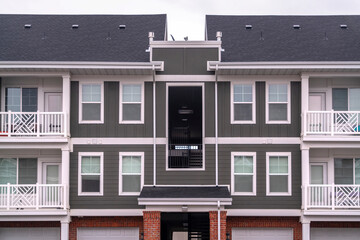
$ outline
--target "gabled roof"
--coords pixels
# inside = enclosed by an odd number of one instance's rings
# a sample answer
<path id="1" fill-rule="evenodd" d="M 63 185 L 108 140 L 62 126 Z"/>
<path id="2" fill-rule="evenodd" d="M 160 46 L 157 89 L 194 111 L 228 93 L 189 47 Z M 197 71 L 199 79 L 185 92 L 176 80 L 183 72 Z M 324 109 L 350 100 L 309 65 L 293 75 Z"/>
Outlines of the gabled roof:
<path id="1" fill-rule="evenodd" d="M 224 16 L 206 15 L 207 40 L 215 40 L 217 31 L 222 31 L 222 46 L 225 50 L 222 54 L 222 62 L 256 62 L 307 61 L 360 61 L 360 16 L 250 16 Z M 246 25 L 251 25 L 251 30 L 249 26 L 246 30 Z"/>
<path id="2" fill-rule="evenodd" d="M 0 15 L 0 61 L 72 61 L 121 62 L 149 62 L 150 58 L 149 53 L 145 52 L 149 45 L 148 32 L 155 32 L 155 40 L 164 40 L 166 32 L 166 15 Z M 30 29 L 25 27 L 26 24 L 31 25 Z M 73 25 L 78 25 L 78 28 L 72 28 Z M 125 24 L 126 28 L 118 27 Z"/>

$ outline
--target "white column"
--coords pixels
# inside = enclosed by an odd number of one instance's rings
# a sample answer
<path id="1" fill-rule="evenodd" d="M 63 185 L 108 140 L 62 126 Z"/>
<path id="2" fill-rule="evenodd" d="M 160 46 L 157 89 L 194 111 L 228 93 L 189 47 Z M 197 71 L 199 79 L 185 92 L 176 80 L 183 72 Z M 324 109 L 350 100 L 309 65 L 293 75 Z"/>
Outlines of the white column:
<path id="1" fill-rule="evenodd" d="M 69 221 L 67 220 L 65 221 L 61 221 L 61 240 L 69 240 Z"/>
<path id="2" fill-rule="evenodd" d="M 65 200 L 65 208 L 68 209 L 69 209 L 69 179 L 70 161 L 70 150 L 66 148 L 64 149 L 62 149 L 62 167 L 61 171 L 62 177 L 62 184 L 66 185 L 65 186 Z"/>
<path id="3" fill-rule="evenodd" d="M 304 222 L 303 220 L 302 225 L 302 240 L 310 240 L 310 222 Z"/>
<path id="4" fill-rule="evenodd" d="M 309 185 L 310 177 L 310 173 L 309 175 L 310 170 L 309 157 L 309 148 L 307 147 L 302 146 L 301 151 L 301 161 L 302 179 L 302 206 L 303 210 L 305 208 L 306 194 L 306 189 L 305 187 Z"/>
<path id="5" fill-rule="evenodd" d="M 305 131 L 305 120 L 304 122 L 305 116 L 305 112 L 307 112 L 309 108 L 309 76 L 305 75 L 302 75 L 301 78 L 301 104 L 302 112 L 301 110 L 302 122 L 302 135 L 304 135 Z"/>
<path id="6" fill-rule="evenodd" d="M 65 130 L 66 136 L 69 136 L 70 134 L 70 75 L 63 75 L 63 86 L 62 91 L 63 89 L 62 98 L 62 110 L 65 114 L 66 120 L 65 118 L 66 123 L 65 124 L 66 128 Z"/>

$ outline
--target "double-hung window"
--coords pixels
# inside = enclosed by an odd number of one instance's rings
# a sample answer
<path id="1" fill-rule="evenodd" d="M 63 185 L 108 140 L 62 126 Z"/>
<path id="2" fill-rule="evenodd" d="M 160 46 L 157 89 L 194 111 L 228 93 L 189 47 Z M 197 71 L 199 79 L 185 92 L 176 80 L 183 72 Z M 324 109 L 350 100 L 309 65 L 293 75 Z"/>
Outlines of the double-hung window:
<path id="1" fill-rule="evenodd" d="M 232 152 L 232 159 L 231 166 L 232 172 L 231 191 L 232 195 L 256 195 L 256 152 Z"/>
<path id="2" fill-rule="evenodd" d="M 278 153 L 266 153 L 266 191 L 267 195 L 291 195 L 291 152 L 282 152 Z"/>
<path id="3" fill-rule="evenodd" d="M 103 195 L 103 152 L 93 152 L 89 153 L 79 152 L 79 161 L 78 169 L 79 167 L 78 180 L 78 195 Z"/>
<path id="4" fill-rule="evenodd" d="M 335 184 L 360 184 L 360 158 L 335 158 L 334 161 L 334 168 Z"/>
<path id="5" fill-rule="evenodd" d="M 144 153 L 135 153 L 123 152 L 119 154 L 120 159 L 119 162 L 119 195 L 139 195 L 144 183 Z"/>
<path id="6" fill-rule="evenodd" d="M 37 184 L 37 158 L 0 158 L 0 184 L 8 184 L 6 183 L 15 184 Z"/>
<path id="7" fill-rule="evenodd" d="M 290 123 L 290 112 L 291 114 L 290 105 L 290 83 L 273 84 L 275 83 L 268 83 L 266 93 L 266 123 L 271 124 L 286 124 Z"/>
<path id="8" fill-rule="evenodd" d="M 232 102 L 231 121 L 233 123 L 255 123 L 255 84 L 242 84 L 232 83 L 232 93 L 231 102 Z"/>
<path id="9" fill-rule="evenodd" d="M 36 88 L 30 88 L 12 87 L 9 87 L 5 88 L 5 111 L 20 112 L 36 112 L 38 109 L 38 89 Z"/>
<path id="10" fill-rule="evenodd" d="M 103 123 L 103 110 L 104 106 L 103 95 L 103 83 L 81 83 L 80 86 L 80 108 L 79 115 L 80 123 Z"/>
<path id="11" fill-rule="evenodd" d="M 143 110 L 143 83 L 133 83 L 129 84 L 125 83 L 120 83 L 120 114 L 119 118 L 121 123 L 144 123 Z"/>

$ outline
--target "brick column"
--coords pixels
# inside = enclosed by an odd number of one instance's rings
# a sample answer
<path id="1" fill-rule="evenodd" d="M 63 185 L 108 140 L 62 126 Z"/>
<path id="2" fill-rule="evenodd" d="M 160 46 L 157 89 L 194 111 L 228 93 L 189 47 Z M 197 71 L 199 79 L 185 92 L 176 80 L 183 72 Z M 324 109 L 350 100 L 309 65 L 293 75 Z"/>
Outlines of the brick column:
<path id="1" fill-rule="evenodd" d="M 160 240 L 160 227 L 161 223 L 160 218 L 161 220 L 161 215 L 160 211 L 143 211 L 144 234 L 144 239 L 149 240 Z"/>
<path id="2" fill-rule="evenodd" d="M 209 212 L 210 226 L 210 240 L 218 240 L 218 212 L 216 211 L 211 211 Z M 226 240 L 226 211 L 221 211 L 220 216 L 220 231 L 221 229 L 220 236 L 221 240 Z"/>

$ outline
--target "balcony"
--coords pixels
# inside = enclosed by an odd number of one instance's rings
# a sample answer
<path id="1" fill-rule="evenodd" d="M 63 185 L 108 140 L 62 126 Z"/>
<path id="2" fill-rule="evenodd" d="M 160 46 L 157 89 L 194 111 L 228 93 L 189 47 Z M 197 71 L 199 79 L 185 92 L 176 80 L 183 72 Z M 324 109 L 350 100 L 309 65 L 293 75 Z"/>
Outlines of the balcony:
<path id="1" fill-rule="evenodd" d="M 359 121 L 360 111 L 307 111 L 304 115 L 304 136 L 311 135 L 318 135 L 343 136 L 347 135 L 349 136 L 360 135 L 360 123 Z"/>
<path id="2" fill-rule="evenodd" d="M 360 210 L 360 185 L 307 185 L 304 192 L 305 196 L 305 204 L 304 206 L 305 210 L 315 210 L 313 209 L 322 210 L 356 210 Z"/>
<path id="3" fill-rule="evenodd" d="M 63 184 L 38 184 L 16 185 L 8 184 L 6 185 L 0 185 L 0 209 L 11 210 L 18 209 L 31 209 L 35 210 L 44 209 L 66 209 L 66 186 Z"/>
<path id="4" fill-rule="evenodd" d="M 0 112 L 0 136 L 11 137 L 32 137 L 55 136 L 61 136 L 66 137 L 67 122 L 65 113 L 61 112 L 10 112 Z"/>

